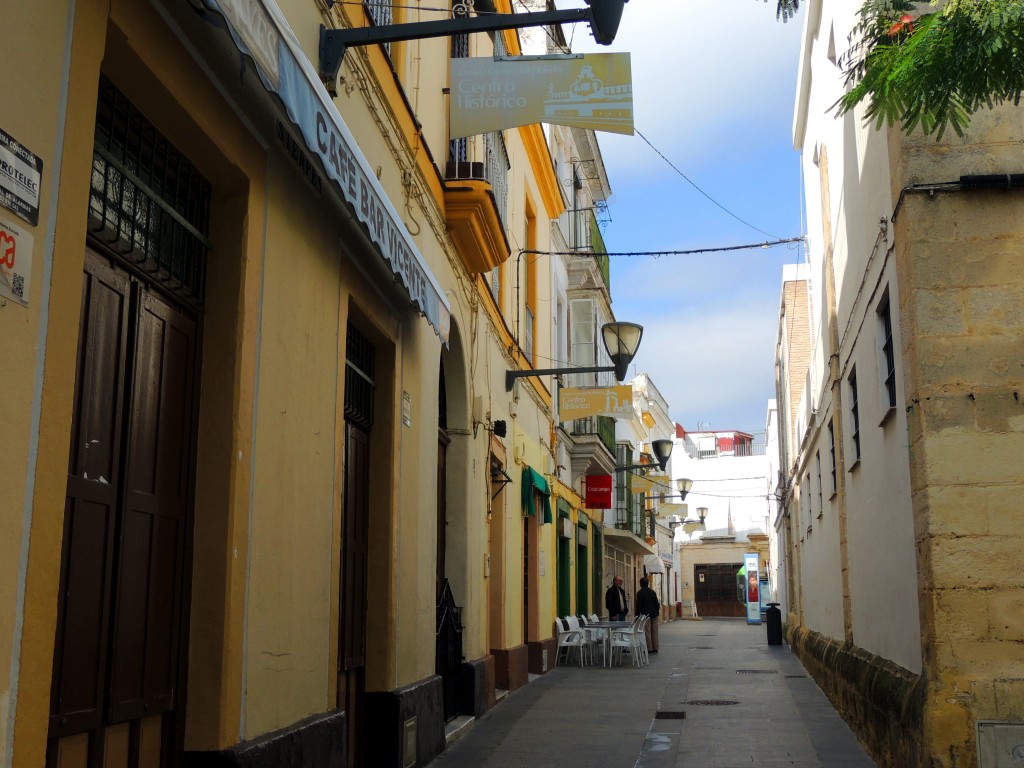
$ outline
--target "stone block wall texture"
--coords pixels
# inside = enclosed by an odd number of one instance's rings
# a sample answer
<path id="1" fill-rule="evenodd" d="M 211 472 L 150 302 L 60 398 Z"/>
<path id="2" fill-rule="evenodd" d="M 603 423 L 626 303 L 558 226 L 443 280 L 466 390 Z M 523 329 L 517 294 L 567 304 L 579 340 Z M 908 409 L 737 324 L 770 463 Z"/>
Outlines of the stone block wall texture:
<path id="1" fill-rule="evenodd" d="M 1024 189 L 954 190 L 931 193 L 906 189 L 895 224 L 895 256 L 900 290 L 901 358 L 907 402 L 912 497 L 921 601 L 924 700 L 922 730 L 929 768 L 977 767 L 975 725 L 978 720 L 1024 721 L 1024 442 Z M 893 187 L 956 181 L 963 175 L 1024 173 L 1024 108 L 1005 107 L 977 115 L 966 137 L 900 139 Z"/>

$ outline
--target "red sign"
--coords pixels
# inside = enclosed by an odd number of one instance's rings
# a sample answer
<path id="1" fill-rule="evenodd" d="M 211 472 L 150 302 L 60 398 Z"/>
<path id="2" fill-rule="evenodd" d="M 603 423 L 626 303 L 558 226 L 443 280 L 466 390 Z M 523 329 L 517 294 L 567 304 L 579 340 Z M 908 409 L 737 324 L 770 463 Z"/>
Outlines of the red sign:
<path id="1" fill-rule="evenodd" d="M 612 492 L 613 484 L 611 475 L 586 475 L 585 506 L 590 509 L 608 509 L 612 507 Z"/>

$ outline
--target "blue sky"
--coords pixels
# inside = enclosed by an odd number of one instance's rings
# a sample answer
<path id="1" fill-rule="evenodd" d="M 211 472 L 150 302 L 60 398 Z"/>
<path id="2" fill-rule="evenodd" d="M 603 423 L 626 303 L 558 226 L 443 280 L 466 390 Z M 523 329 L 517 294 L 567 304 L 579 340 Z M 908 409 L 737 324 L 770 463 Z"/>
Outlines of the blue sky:
<path id="1" fill-rule="evenodd" d="M 755 0 L 633 0 L 627 3 L 614 45 L 596 46 L 584 24 L 565 29 L 576 52 L 630 52 L 632 65 L 635 126 L 671 163 L 718 203 L 756 228 L 745 225 L 700 194 L 639 136 L 598 135 L 613 194 L 604 235 L 609 252 L 682 250 L 753 243 L 802 235 L 798 153 L 792 147 L 792 123 L 803 13 L 785 24 L 776 20 L 774 2 Z M 767 401 L 774 396 L 773 367 L 782 265 L 802 260 L 800 251 L 794 246 L 685 256 L 612 258 L 612 303 L 617 319 L 642 323 L 646 332 L 631 373 L 647 372 L 669 403 L 671 417 L 688 429 L 738 429 L 756 433 L 764 430 Z"/>

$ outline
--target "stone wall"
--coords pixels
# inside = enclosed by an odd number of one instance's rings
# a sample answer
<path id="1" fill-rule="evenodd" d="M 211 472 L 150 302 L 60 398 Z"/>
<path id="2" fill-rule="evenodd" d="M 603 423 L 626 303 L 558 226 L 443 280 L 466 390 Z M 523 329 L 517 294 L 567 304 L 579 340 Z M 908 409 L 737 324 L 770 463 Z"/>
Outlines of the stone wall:
<path id="1" fill-rule="evenodd" d="M 977 115 L 967 137 L 905 139 L 898 149 L 897 178 L 903 179 L 902 202 L 894 220 L 902 337 L 912 494 L 918 560 L 924 676 L 928 681 L 922 725 L 934 768 L 973 768 L 978 765 L 974 733 L 978 720 L 1024 721 L 1024 524 L 1024 275 L 1024 189 L 969 189 L 959 184 L 929 192 L 913 186 L 958 181 L 962 175 L 1024 173 L 1024 108 L 1003 108 Z"/>
<path id="2" fill-rule="evenodd" d="M 791 648 L 857 735 L 881 768 L 909 768 L 928 765 L 921 726 L 924 682 L 920 677 L 884 659 L 807 629 L 801 628 L 787 633 Z"/>

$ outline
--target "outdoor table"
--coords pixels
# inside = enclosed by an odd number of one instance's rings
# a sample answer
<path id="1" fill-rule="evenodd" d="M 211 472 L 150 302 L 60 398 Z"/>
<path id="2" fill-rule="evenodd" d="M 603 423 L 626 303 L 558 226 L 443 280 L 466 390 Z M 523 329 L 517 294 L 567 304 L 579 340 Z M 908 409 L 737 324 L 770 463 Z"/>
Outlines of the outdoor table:
<path id="1" fill-rule="evenodd" d="M 605 629 L 603 652 L 603 666 L 611 666 L 610 655 L 611 631 L 619 629 L 627 629 L 632 626 L 633 621 L 623 621 L 602 620 L 595 622 L 588 622 L 585 628 L 589 628 Z"/>

